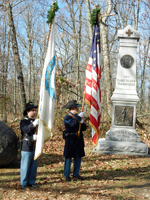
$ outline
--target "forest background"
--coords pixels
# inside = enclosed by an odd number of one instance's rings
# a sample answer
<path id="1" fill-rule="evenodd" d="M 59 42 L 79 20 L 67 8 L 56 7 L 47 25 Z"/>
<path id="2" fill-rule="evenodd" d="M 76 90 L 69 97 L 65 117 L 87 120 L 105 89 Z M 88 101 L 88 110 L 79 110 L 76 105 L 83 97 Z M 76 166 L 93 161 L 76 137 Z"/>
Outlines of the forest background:
<path id="1" fill-rule="evenodd" d="M 84 177 L 86 181 L 65 183 L 63 177 L 64 160 L 63 156 L 64 140 L 62 139 L 63 121 L 63 117 L 66 111 L 63 107 L 69 100 L 75 99 L 82 103 L 83 92 L 85 81 L 85 71 L 88 61 L 92 37 L 92 28 L 89 22 L 91 10 L 99 4 L 100 10 L 100 33 L 101 37 L 102 73 L 101 83 L 102 97 L 102 105 L 101 130 L 100 137 L 105 136 L 106 131 L 109 130 L 112 112 L 112 103 L 110 99 L 115 87 L 119 42 L 117 38 L 117 31 L 124 28 L 129 24 L 135 29 L 140 31 L 141 35 L 137 51 L 137 89 L 139 100 L 137 107 L 137 119 L 138 125 L 136 129 L 142 140 L 149 146 L 150 142 L 149 137 L 150 127 L 149 123 L 150 105 L 150 52 L 149 48 L 150 44 L 150 0 L 101 0 L 97 1 L 93 0 L 58 0 L 59 11 L 56 14 L 55 22 L 56 24 L 55 43 L 57 71 L 56 76 L 56 98 L 54 128 L 54 137 L 44 145 L 43 153 L 39 160 L 37 183 L 41 186 L 38 191 L 28 190 L 24 192 L 20 190 L 20 152 L 17 158 L 18 164 L 15 163 L 7 168 L 0 168 L 0 199 L 38 199 L 42 200 L 55 199 L 109 199 L 113 200 L 120 199 L 145 199 L 150 198 L 149 185 L 150 187 L 150 176 L 149 157 L 126 156 L 112 155 L 101 155 L 93 154 L 91 141 L 90 128 L 84 133 L 86 154 L 82 162 L 81 173 Z M 20 130 L 19 125 L 26 102 L 31 101 L 35 104 L 39 104 L 39 95 L 40 85 L 46 50 L 49 28 L 47 22 L 47 13 L 53 1 L 45 0 L 0 0 L 0 120 L 6 122 L 20 137 Z M 89 109 L 85 104 L 85 118 L 89 116 Z"/>
<path id="2" fill-rule="evenodd" d="M 135 29 L 140 31 L 141 36 L 137 50 L 137 89 L 139 100 L 137 107 L 137 116 L 146 115 L 150 112 L 150 56 L 149 52 L 150 40 L 150 0 L 102 0 L 98 1 L 86 0 L 62 0 L 58 2 L 59 9 L 55 18 L 56 27 L 55 34 L 55 45 L 57 66 L 56 79 L 56 103 L 55 108 L 57 116 L 63 117 L 63 107 L 70 99 L 75 99 L 81 103 L 85 82 L 85 71 L 88 61 L 92 37 L 92 27 L 89 22 L 92 9 L 99 4 L 100 12 L 100 25 L 101 47 L 102 61 L 101 65 L 102 71 L 101 85 L 102 95 L 102 116 L 101 121 L 111 120 L 112 110 L 112 106 L 111 97 L 115 87 L 119 42 L 117 38 L 117 31 L 124 28 L 129 24 Z M 39 102 L 39 95 L 40 85 L 46 50 L 49 28 L 47 22 L 47 13 L 52 2 L 45 0 L 0 0 L 0 24 L 0 59 L 0 119 L 5 122 L 22 116 L 25 105 L 28 101 L 32 101 L 37 105 Z M 89 108 L 85 107 L 87 113 Z"/>

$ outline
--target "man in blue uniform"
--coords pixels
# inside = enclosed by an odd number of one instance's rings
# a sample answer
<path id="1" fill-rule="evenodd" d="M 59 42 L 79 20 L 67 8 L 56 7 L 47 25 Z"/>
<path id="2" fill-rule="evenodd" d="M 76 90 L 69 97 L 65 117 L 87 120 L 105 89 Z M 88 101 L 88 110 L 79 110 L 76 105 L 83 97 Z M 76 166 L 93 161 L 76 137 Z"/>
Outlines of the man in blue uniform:
<path id="1" fill-rule="evenodd" d="M 35 129 L 36 125 L 40 124 L 39 123 L 39 119 L 37 119 L 35 120 L 34 118 L 36 114 L 36 108 L 39 106 L 35 106 L 32 102 L 30 102 L 26 104 L 26 109 L 25 109 L 23 114 L 25 117 L 25 118 L 21 120 L 20 125 L 22 137 L 21 157 L 21 166 L 20 173 L 21 189 L 26 189 L 27 185 L 29 187 L 37 188 L 38 186 L 39 185 L 35 185 L 37 168 L 37 160 L 34 160 L 34 156 L 35 150 L 34 140 L 36 140 Z"/>
<path id="2" fill-rule="evenodd" d="M 71 100 L 73 101 L 69 101 L 65 106 L 65 108 L 70 109 L 70 113 L 68 114 L 64 117 L 65 131 L 67 134 L 65 141 L 64 152 L 65 160 L 64 171 L 64 175 L 66 179 L 66 181 L 71 181 L 70 173 L 71 159 L 72 158 L 74 158 L 73 169 L 73 177 L 76 179 L 84 180 L 82 179 L 84 178 L 79 175 L 79 172 L 81 164 L 81 157 L 85 156 L 84 147 L 84 142 L 83 135 L 82 131 L 85 131 L 86 129 L 86 125 L 83 120 L 82 118 L 84 113 L 82 111 L 78 116 L 78 107 L 82 107 L 81 106 L 80 104 L 77 104 L 76 100 Z M 79 136 L 78 137 L 79 123 L 81 123 L 81 127 Z"/>

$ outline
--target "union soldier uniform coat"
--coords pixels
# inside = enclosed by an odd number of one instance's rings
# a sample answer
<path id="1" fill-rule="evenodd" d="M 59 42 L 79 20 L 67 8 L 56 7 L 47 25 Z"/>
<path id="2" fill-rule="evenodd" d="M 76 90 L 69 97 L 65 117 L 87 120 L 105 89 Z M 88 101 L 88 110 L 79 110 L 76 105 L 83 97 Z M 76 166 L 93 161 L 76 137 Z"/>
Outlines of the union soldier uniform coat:
<path id="1" fill-rule="evenodd" d="M 80 134 L 79 137 L 77 136 L 79 128 L 79 122 L 80 122 L 82 118 L 76 114 L 70 113 L 71 114 L 67 114 L 64 118 L 65 129 L 68 134 L 69 132 L 69 136 L 65 139 L 64 154 L 65 157 L 75 157 L 77 153 L 79 157 L 81 157 L 85 156 L 84 147 L 84 143 L 83 134 L 83 133 L 81 132 L 86 130 L 86 124 L 84 123 L 81 124 Z"/>
<path id="2" fill-rule="evenodd" d="M 32 119 L 27 116 L 25 117 L 27 118 L 22 119 L 20 123 L 20 127 L 22 136 L 24 138 L 25 136 L 30 137 L 32 138 L 33 141 L 33 135 L 35 134 L 35 126 L 34 128 L 32 121 L 33 123 L 34 119 Z M 28 152 L 34 151 L 34 142 L 33 145 L 29 145 L 28 142 L 29 141 L 23 140 L 22 147 L 22 149 L 20 150 L 25 151 L 30 151 Z"/>

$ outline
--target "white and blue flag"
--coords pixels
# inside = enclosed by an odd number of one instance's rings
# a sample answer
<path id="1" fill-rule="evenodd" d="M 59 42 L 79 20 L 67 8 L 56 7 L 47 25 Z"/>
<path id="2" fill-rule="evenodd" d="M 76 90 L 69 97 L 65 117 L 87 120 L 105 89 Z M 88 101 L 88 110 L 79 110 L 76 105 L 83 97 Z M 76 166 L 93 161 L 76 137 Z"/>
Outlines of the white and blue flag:
<path id="1" fill-rule="evenodd" d="M 44 65 L 41 82 L 40 91 L 40 98 L 38 111 L 39 119 L 38 131 L 37 136 L 35 152 L 34 160 L 35 160 L 41 155 L 43 148 L 44 142 L 50 138 L 51 136 L 52 138 L 52 132 L 54 116 L 55 98 L 55 91 L 56 91 L 55 87 L 56 83 L 56 70 L 55 51 L 54 41 L 55 29 L 55 23 L 54 20 L 52 25 L 51 23 L 51 30 L 48 42 L 47 50 Z"/>

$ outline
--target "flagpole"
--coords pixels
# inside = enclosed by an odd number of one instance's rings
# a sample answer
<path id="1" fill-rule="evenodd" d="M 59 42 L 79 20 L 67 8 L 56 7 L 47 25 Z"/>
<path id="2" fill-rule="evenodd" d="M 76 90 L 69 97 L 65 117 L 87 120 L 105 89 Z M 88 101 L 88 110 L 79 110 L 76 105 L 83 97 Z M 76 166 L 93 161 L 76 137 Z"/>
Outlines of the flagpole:
<path id="1" fill-rule="evenodd" d="M 53 23 L 55 16 L 54 15 L 54 19 L 53 17 L 51 24 L 50 22 L 49 28 L 48 39 L 49 42 L 49 39 L 51 31 L 51 27 Z M 53 0 L 52 6 L 55 2 L 55 0 Z M 48 45 L 47 43 L 47 47 L 48 49 Z M 52 8 L 52 10 L 53 10 L 53 9 Z M 47 51 L 47 50 L 46 49 L 46 51 Z"/>
<path id="2" fill-rule="evenodd" d="M 100 31 L 99 27 L 100 19 L 100 9 L 98 5 L 97 8 L 92 11 L 91 18 L 91 22 L 92 26 L 94 26 L 93 30 L 93 34 L 91 47 L 89 59 L 86 69 L 86 83 L 85 88 L 86 94 L 85 101 L 87 102 L 90 107 L 90 120 L 89 125 L 91 126 L 92 130 L 92 140 L 94 145 L 96 146 L 97 144 L 98 139 L 100 131 L 101 108 L 101 60 L 100 41 Z"/>
<path id="3" fill-rule="evenodd" d="M 54 19 L 53 19 L 49 26 L 48 41 L 49 41 L 50 33 L 51 33 L 51 29 Z M 48 47 L 48 42 L 47 44 L 47 49 Z M 46 51 L 47 53 L 47 50 Z"/>
<path id="4" fill-rule="evenodd" d="M 49 31 L 47 41 L 47 46 L 45 58 L 46 59 L 48 47 L 49 45 L 49 40 L 51 32 L 52 27 L 54 20 L 55 19 L 53 19 L 49 26 Z M 39 119 L 40 118 L 40 114 L 39 110 L 40 106 L 40 99 L 39 101 L 38 107 L 37 110 L 38 108 L 38 113 L 36 119 Z M 35 131 L 35 135 L 37 135 L 38 131 L 38 126 L 37 124 Z M 36 146 L 37 140 L 34 140 L 34 144 L 36 148 Z M 33 159 L 36 160 L 37 158 L 38 156 L 39 158 L 39 155 Z M 44 66 L 43 67 L 44 69 Z M 40 85 L 40 87 L 41 87 L 41 86 Z"/>
<path id="5" fill-rule="evenodd" d="M 85 94 L 85 90 L 83 93 L 83 99 L 81 111 L 82 113 L 84 109 L 85 96 L 86 92 Z M 79 138 L 81 126 L 81 123 L 79 123 L 78 136 Z"/>
<path id="6" fill-rule="evenodd" d="M 55 16 L 55 12 L 57 12 L 59 8 L 56 1 L 55 1 L 54 5 L 50 6 L 50 8 L 47 15 L 47 22 L 49 25 L 48 29 L 49 27 L 47 38 L 47 44 L 46 53 L 43 70 L 41 80 L 40 91 L 40 95 L 38 109 L 38 113 L 37 117 L 38 117 L 40 121 L 39 122 L 38 129 L 36 134 L 38 135 L 36 142 L 35 152 L 34 159 L 35 160 L 40 156 L 43 150 L 44 143 L 52 136 L 52 129 L 54 118 L 55 95 L 56 86 L 55 82 L 56 72 L 56 68 L 55 49 L 55 45 L 54 41 L 55 37 L 55 22 L 54 18 Z"/>
<path id="7" fill-rule="evenodd" d="M 47 47 L 48 49 L 48 44 L 51 31 L 51 28 L 54 20 L 53 18 L 52 23 L 50 23 L 49 27 L 48 40 L 47 39 L 48 43 L 47 41 Z M 37 135 L 38 125 L 36 126 L 35 135 Z M 39 112 L 36 118 L 37 119 L 39 119 Z M 37 109 L 38 111 L 39 107 L 39 105 Z M 40 100 L 39 103 L 40 105 Z M 46 51 L 47 53 L 47 50 Z M 35 140 L 35 142 L 36 142 L 36 141 Z"/>
<path id="8" fill-rule="evenodd" d="M 50 23 L 49 27 L 48 40 L 47 39 L 48 43 L 47 41 L 47 47 L 46 51 L 47 53 L 49 39 L 51 31 L 52 23 L 53 25 L 54 18 L 53 18 L 51 23 Z M 38 124 L 36 127 L 35 134 L 36 136 L 37 134 L 38 128 Z M 37 119 L 39 119 L 39 111 L 38 114 L 36 118 Z M 53 0 L 52 6 L 55 2 L 55 0 Z M 39 105 L 37 109 L 38 111 L 39 107 Z M 39 100 L 39 104 L 40 106 L 40 102 Z M 46 55 L 45 56 L 46 58 Z M 43 67 L 44 67 L 44 66 L 43 65 Z M 36 144 L 36 141 L 35 142 Z"/>

